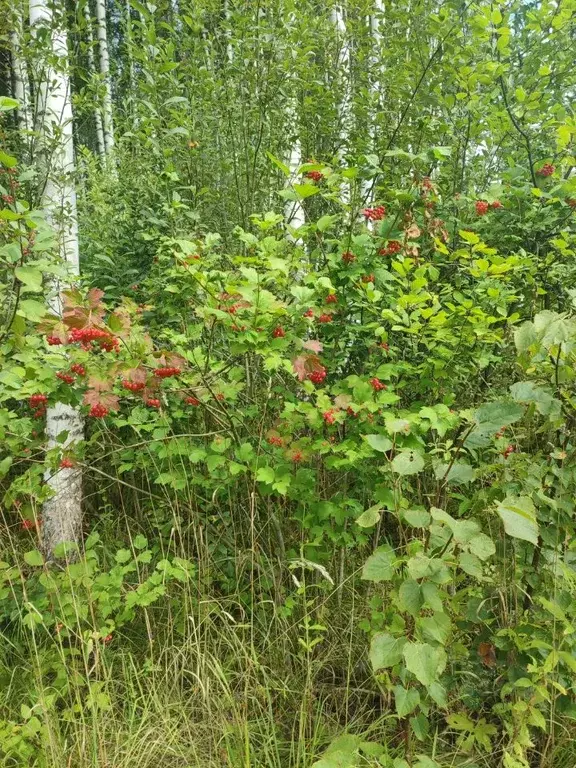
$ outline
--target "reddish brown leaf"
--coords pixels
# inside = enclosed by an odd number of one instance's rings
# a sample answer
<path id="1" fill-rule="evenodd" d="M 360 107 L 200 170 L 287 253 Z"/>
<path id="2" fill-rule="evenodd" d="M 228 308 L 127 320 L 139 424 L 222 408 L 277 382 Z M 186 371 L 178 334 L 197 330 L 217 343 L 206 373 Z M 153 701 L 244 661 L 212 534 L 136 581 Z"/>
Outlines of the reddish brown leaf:
<path id="1" fill-rule="evenodd" d="M 488 667 L 496 667 L 496 657 L 495 648 L 493 644 L 488 642 L 480 642 L 478 649 L 478 653 L 483 664 Z"/>
<path id="2" fill-rule="evenodd" d="M 315 371 L 323 371 L 324 367 L 321 362 L 318 356 L 314 354 L 304 354 L 297 357 L 293 360 L 293 368 L 300 381 L 304 381 L 309 375 L 311 373 Z"/>
<path id="3" fill-rule="evenodd" d="M 142 367 L 126 370 L 122 375 L 124 379 L 132 383 L 143 384 L 146 382 L 147 377 L 147 373 L 146 369 Z"/>
<path id="4" fill-rule="evenodd" d="M 323 344 L 318 340 L 308 340 L 304 341 L 302 345 L 304 349 L 307 349 L 313 352 L 318 353 L 323 350 Z"/>
<path id="5" fill-rule="evenodd" d="M 334 398 L 334 406 L 339 409 L 343 409 L 343 410 L 347 409 L 350 404 L 352 400 L 351 396 L 346 394 L 340 394 Z"/>

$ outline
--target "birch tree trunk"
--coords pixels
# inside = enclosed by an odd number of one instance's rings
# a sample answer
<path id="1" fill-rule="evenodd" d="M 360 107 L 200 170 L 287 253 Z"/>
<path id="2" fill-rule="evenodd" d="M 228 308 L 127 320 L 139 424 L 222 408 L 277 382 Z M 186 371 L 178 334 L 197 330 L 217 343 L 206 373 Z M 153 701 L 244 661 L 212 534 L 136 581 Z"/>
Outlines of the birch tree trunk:
<path id="1" fill-rule="evenodd" d="M 91 75 L 96 73 L 93 46 L 93 39 L 92 20 L 89 2 L 90 1 L 86 0 L 84 7 L 84 14 L 86 26 L 86 38 L 88 45 L 88 49 L 87 53 L 89 70 Z M 96 136 L 97 138 L 97 149 L 99 157 L 103 158 L 105 155 L 105 147 L 102 116 L 99 102 L 97 103 L 95 110 Z"/>
<path id="2" fill-rule="evenodd" d="M 380 64 L 382 33 L 382 26 L 384 22 L 384 9 L 382 0 L 375 0 L 370 18 L 371 47 L 370 66 L 371 81 L 370 86 L 369 132 L 371 143 L 371 152 L 376 152 L 377 136 L 376 120 L 382 101 L 381 93 L 382 83 L 382 75 Z M 374 183 L 369 180 L 363 180 L 361 192 L 363 205 L 369 205 L 373 200 Z"/>
<path id="3" fill-rule="evenodd" d="M 46 29 L 45 53 L 38 65 L 35 91 L 37 100 L 36 111 L 41 139 L 41 156 L 46 164 L 46 180 L 43 196 L 43 205 L 57 235 L 60 254 L 68 265 L 71 281 L 79 274 L 79 262 L 76 199 L 73 174 L 75 170 L 73 139 L 73 120 L 69 79 L 67 71 L 68 53 L 63 2 L 51 0 L 30 0 L 30 27 L 33 35 L 39 36 L 40 30 Z M 53 494 L 43 505 L 43 547 L 48 558 L 53 558 L 58 545 L 68 542 L 80 542 L 82 515 L 82 470 L 75 467 L 46 472 L 45 480 Z M 79 410 L 66 404 L 58 403 L 47 410 L 46 423 L 47 449 L 70 450 L 71 446 L 83 439 L 83 419 Z M 58 284 L 50 307 L 57 313 L 62 313 L 61 290 L 66 286 Z M 65 433 L 65 440 L 58 443 L 58 436 Z"/>
<path id="4" fill-rule="evenodd" d="M 106 15 L 106 9 L 105 0 L 96 0 L 96 12 L 100 58 L 100 71 L 104 85 L 104 98 L 103 102 L 104 124 L 104 142 L 106 155 L 110 155 L 114 146 L 114 133 L 109 57 L 107 36 Z"/>
<path id="5" fill-rule="evenodd" d="M 338 3 L 331 12 L 331 19 L 336 29 L 339 46 L 336 65 L 337 69 L 337 80 L 342 82 L 342 96 L 339 108 L 340 113 L 339 146 L 337 154 L 340 164 L 344 162 L 346 154 L 349 149 L 349 129 L 351 117 L 351 84 L 350 49 L 342 6 Z M 342 190 L 342 200 L 345 205 L 350 203 L 349 186 L 344 186 Z"/>

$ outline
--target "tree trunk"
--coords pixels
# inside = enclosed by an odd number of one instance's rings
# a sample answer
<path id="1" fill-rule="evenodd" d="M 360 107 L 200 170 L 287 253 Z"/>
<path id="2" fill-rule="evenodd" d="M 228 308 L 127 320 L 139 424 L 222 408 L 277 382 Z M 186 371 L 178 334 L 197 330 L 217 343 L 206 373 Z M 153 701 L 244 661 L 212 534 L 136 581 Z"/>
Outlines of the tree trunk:
<path id="1" fill-rule="evenodd" d="M 96 13 L 98 29 L 98 37 L 100 56 L 100 70 L 104 85 L 104 141 L 106 154 L 110 155 L 114 146 L 114 135 L 112 101 L 109 58 L 107 37 L 106 14 L 106 9 L 105 0 L 96 0 Z"/>
<path id="2" fill-rule="evenodd" d="M 46 180 L 43 195 L 43 206 L 57 234 L 60 254 L 68 265 L 71 279 L 79 274 L 79 262 L 76 201 L 74 174 L 73 119 L 70 92 L 70 83 L 67 71 L 68 52 L 63 3 L 46 0 L 30 0 L 30 27 L 33 35 L 38 35 L 41 29 L 47 29 L 44 60 L 38 63 L 38 76 L 35 89 L 37 100 L 36 111 L 41 139 L 41 148 L 46 165 Z M 43 506 L 43 544 L 46 556 L 52 559 L 58 546 L 68 542 L 79 544 L 82 518 L 82 474 L 79 468 L 46 471 L 45 480 L 53 495 Z M 47 410 L 46 423 L 47 451 L 57 448 L 62 451 L 79 442 L 83 436 L 83 418 L 79 410 L 68 405 L 58 403 Z M 65 286 L 58 284 L 50 307 L 57 313 L 61 313 L 61 291 Z M 66 436 L 64 442 L 58 442 L 58 438 L 63 432 Z"/>
<path id="3" fill-rule="evenodd" d="M 86 25 L 86 38 L 88 45 L 88 52 L 87 50 L 89 71 L 92 76 L 96 73 L 93 46 L 93 42 L 92 19 L 90 11 L 90 6 L 88 0 L 85 1 L 84 8 L 84 13 Z M 97 103 L 95 110 L 96 136 L 97 138 L 97 149 L 99 157 L 103 158 L 105 155 L 105 148 L 102 115 L 99 103 Z"/>

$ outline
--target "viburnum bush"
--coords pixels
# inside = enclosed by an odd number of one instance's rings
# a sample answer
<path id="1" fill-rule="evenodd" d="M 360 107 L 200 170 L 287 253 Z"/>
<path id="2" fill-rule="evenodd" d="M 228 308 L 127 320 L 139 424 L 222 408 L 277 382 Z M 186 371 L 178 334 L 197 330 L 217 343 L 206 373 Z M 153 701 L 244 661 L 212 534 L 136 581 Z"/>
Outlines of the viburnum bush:
<path id="1" fill-rule="evenodd" d="M 365 613 L 358 627 L 368 653 L 352 660 L 350 674 L 364 685 L 368 665 L 374 691 L 388 700 L 392 714 L 389 737 L 406 750 L 402 768 L 434 742 L 480 757 L 498 747 L 507 768 L 523 768 L 546 743 L 550 718 L 570 718 L 574 710 L 574 670 L 573 480 L 574 360 L 576 329 L 567 277 L 573 275 L 574 213 L 565 187 L 546 171 L 536 195 L 525 179 L 509 180 L 481 197 L 446 197 L 441 184 L 419 175 L 403 189 L 383 189 L 375 205 L 343 208 L 336 193 L 348 178 L 324 164 L 312 197 L 322 216 L 307 219 L 295 238 L 279 213 L 253 215 L 250 230 L 237 227 L 232 248 L 215 232 L 187 238 L 163 238 L 148 277 L 141 283 L 142 304 L 127 297 L 111 306 L 100 289 L 66 291 L 62 316 L 27 317 L 3 352 L 0 397 L 4 515 L 26 548 L 40 523 L 44 468 L 83 468 L 88 479 L 112 475 L 137 492 L 161 491 L 178 512 L 176 529 L 205 524 L 228 564 L 202 578 L 201 589 L 223 593 L 238 588 L 243 611 L 256 611 L 248 573 L 237 572 L 228 532 L 259 529 L 259 544 L 278 565 L 279 595 L 288 616 L 299 593 L 283 571 L 288 563 L 313 568 L 337 585 L 360 569 L 362 584 L 356 588 Z M 44 409 L 56 401 L 83 408 L 88 434 L 76 453 L 43 450 Z M 21 600 L 20 571 L 13 566 L 4 571 L 0 615 L 11 616 Z M 23 555 L 45 625 L 49 584 L 36 576 L 43 561 L 35 549 Z M 102 618 L 102 634 L 127 620 L 120 596 Z M 312 640 L 308 623 L 301 644 L 308 654 L 323 640 L 319 622 Z M 118 568 L 96 583 L 117 594 Z M 365 742 L 343 741 L 353 766 Z M 38 612 L 29 612 L 23 626 L 36 627 Z M 539 218 L 547 224 L 529 231 L 525 221 Z M 296 191 L 305 207 L 310 190 Z M 87 526 L 97 517 L 87 509 Z"/>

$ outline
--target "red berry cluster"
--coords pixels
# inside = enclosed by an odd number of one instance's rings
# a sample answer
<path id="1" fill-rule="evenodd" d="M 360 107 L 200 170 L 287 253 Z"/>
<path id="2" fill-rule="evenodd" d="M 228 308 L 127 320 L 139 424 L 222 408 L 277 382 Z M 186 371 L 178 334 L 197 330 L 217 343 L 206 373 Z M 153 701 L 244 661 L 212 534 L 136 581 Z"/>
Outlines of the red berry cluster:
<path id="1" fill-rule="evenodd" d="M 506 460 L 511 454 L 515 452 L 516 449 L 514 445 L 511 444 L 510 443 L 502 453 L 502 454 Z"/>
<path id="2" fill-rule="evenodd" d="M 85 327 L 79 329 L 73 328 L 70 333 L 70 340 L 73 342 L 87 343 L 109 337 L 108 331 L 92 327 Z"/>
<path id="3" fill-rule="evenodd" d="M 105 417 L 109 414 L 108 408 L 101 404 L 95 404 L 90 407 L 89 415 L 90 417 L 101 418 Z"/>
<path id="4" fill-rule="evenodd" d="M 312 383 L 317 384 L 322 384 L 327 374 L 326 369 L 322 368 L 322 369 L 311 372 L 307 377 Z"/>
<path id="5" fill-rule="evenodd" d="M 155 408 L 160 408 L 161 403 L 160 399 L 154 398 L 149 398 L 146 400 L 146 404 L 148 407 Z"/>
<path id="6" fill-rule="evenodd" d="M 354 409 L 350 406 L 348 406 L 347 410 L 347 414 L 352 417 L 356 418 L 359 416 L 359 412 L 354 411 Z"/>
<path id="7" fill-rule="evenodd" d="M 166 366 L 155 369 L 154 374 L 158 377 L 162 378 L 166 378 L 170 377 L 177 376 L 181 373 L 181 369 L 177 367 L 171 366 L 173 367 Z"/>
<path id="8" fill-rule="evenodd" d="M 79 376 L 85 376 L 86 374 L 86 370 L 84 366 L 80 364 L 74 364 L 71 366 L 71 370 Z"/>
<path id="9" fill-rule="evenodd" d="M 273 330 L 272 334 L 272 338 L 281 338 L 285 337 L 285 332 L 283 328 L 281 327 L 277 327 Z"/>
<path id="10" fill-rule="evenodd" d="M 56 377 L 61 380 L 65 383 L 70 385 L 70 384 L 74 383 L 75 380 L 73 375 L 65 373 L 66 372 L 56 372 Z"/>
<path id="11" fill-rule="evenodd" d="M 355 261 L 356 257 L 352 252 L 348 251 L 347 251 L 343 253 L 341 257 L 343 262 L 347 264 L 351 263 Z"/>
<path id="12" fill-rule="evenodd" d="M 35 394 L 30 396 L 29 401 L 29 406 L 32 408 L 45 407 L 48 399 L 46 395 L 42 394 Z"/>
<path id="13" fill-rule="evenodd" d="M 402 248 L 401 242 L 397 240 L 390 240 L 387 245 L 388 246 L 379 253 L 385 251 L 386 255 L 392 255 L 400 252 Z"/>
<path id="14" fill-rule="evenodd" d="M 364 217 L 368 220 L 376 221 L 381 220 L 386 216 L 386 210 L 384 206 L 377 206 L 373 208 L 367 208 L 363 209 L 362 213 Z"/>
<path id="15" fill-rule="evenodd" d="M 324 176 L 321 172 L 316 170 L 312 170 L 312 171 L 307 172 L 304 174 L 305 178 L 311 179 L 312 180 L 316 182 L 320 182 L 324 177 Z"/>
<path id="16" fill-rule="evenodd" d="M 48 345 L 53 346 L 60 345 L 64 342 L 58 337 L 54 335 L 48 335 L 46 340 L 47 340 Z"/>
<path id="17" fill-rule="evenodd" d="M 121 384 L 123 388 L 132 392 L 137 392 L 142 390 L 145 386 L 145 382 L 134 382 L 127 380 L 122 380 Z"/>
<path id="18" fill-rule="evenodd" d="M 291 456 L 291 460 L 295 463 L 301 463 L 303 460 L 303 455 L 301 451 L 298 450 L 293 452 Z"/>
<path id="19" fill-rule="evenodd" d="M 334 424 L 336 418 L 334 409 L 329 409 L 329 410 L 323 413 L 323 420 L 324 420 L 326 424 L 330 425 Z"/>
<path id="20" fill-rule="evenodd" d="M 374 274 L 366 274 L 361 277 L 363 283 L 375 283 L 375 278 Z"/>
<path id="21" fill-rule="evenodd" d="M 68 457 L 64 457 L 60 462 L 60 468 L 65 469 L 70 469 L 74 467 L 74 463 L 72 459 Z"/>
<path id="22" fill-rule="evenodd" d="M 318 322 L 321 323 L 331 323 L 334 317 L 330 314 L 324 313 L 318 317 Z"/>
<path id="23" fill-rule="evenodd" d="M 326 298 L 325 302 L 327 303 L 325 304 L 334 304 L 338 302 L 338 297 L 334 294 L 329 294 Z"/>
<path id="24" fill-rule="evenodd" d="M 491 208 L 494 209 L 499 209 L 503 207 L 501 201 L 497 200 L 494 200 L 490 205 Z"/>
<path id="25" fill-rule="evenodd" d="M 475 202 L 475 209 L 478 216 L 482 216 L 486 214 L 489 209 L 489 205 L 486 201 L 479 200 Z"/>
<path id="26" fill-rule="evenodd" d="M 197 406 L 200 405 L 200 401 L 195 397 L 194 396 L 190 396 L 185 399 L 186 403 L 193 406 Z"/>
<path id="27" fill-rule="evenodd" d="M 273 446 L 282 447 L 283 445 L 283 441 L 281 437 L 275 436 L 270 436 L 267 440 L 268 443 Z"/>
<path id="28" fill-rule="evenodd" d="M 21 526 L 23 530 L 31 530 L 36 529 L 37 525 L 36 521 L 27 519 L 25 519 L 24 521 L 23 519 Z"/>
<path id="29" fill-rule="evenodd" d="M 380 348 L 386 351 L 389 351 L 389 345 L 387 342 L 383 342 L 379 344 Z"/>
<path id="30" fill-rule="evenodd" d="M 9 204 L 13 204 L 15 200 L 13 196 L 8 194 L 2 194 L 2 199 L 5 203 Z"/>
<path id="31" fill-rule="evenodd" d="M 309 318 L 313 318 L 314 316 L 314 310 L 311 308 L 310 308 L 305 312 L 303 313 L 303 317 Z"/>
<path id="32" fill-rule="evenodd" d="M 376 392 L 387 389 L 386 385 L 381 382 L 378 378 L 374 377 L 369 382 L 374 391 Z"/>
<path id="33" fill-rule="evenodd" d="M 555 166 L 551 164 L 547 163 L 546 163 L 539 169 L 538 174 L 545 177 L 551 176 L 554 172 L 555 170 Z"/>

